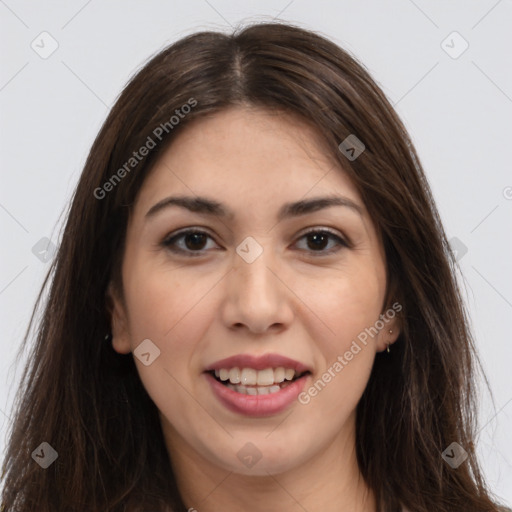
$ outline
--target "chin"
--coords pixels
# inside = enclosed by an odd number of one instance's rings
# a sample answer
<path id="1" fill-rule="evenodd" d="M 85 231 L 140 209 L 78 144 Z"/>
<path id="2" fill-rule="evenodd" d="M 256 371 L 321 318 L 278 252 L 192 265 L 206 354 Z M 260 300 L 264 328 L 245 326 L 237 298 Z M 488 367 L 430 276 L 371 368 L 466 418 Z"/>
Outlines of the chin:
<path id="1" fill-rule="evenodd" d="M 307 459 L 307 455 L 304 451 L 304 446 L 294 447 L 290 446 L 286 447 L 282 447 L 283 441 L 277 439 L 272 442 L 269 440 L 255 441 L 253 442 L 249 441 L 250 436 L 243 436 L 242 441 L 233 441 L 233 445 L 241 447 L 234 451 L 231 446 L 229 450 L 216 454 L 216 464 L 221 467 L 227 470 L 238 474 L 250 476 L 265 476 L 281 474 L 294 469 L 299 466 Z M 227 453 L 231 454 L 230 458 L 226 458 Z"/>

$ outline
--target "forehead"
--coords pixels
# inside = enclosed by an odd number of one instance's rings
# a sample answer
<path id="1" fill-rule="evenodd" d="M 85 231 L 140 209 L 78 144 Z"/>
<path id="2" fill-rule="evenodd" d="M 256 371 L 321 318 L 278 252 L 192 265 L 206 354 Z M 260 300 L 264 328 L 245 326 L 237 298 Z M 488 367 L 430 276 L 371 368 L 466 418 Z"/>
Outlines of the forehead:
<path id="1" fill-rule="evenodd" d="M 319 195 L 343 195 L 362 205 L 356 188 L 328 150 L 319 133 L 301 118 L 288 114 L 255 108 L 236 107 L 197 119 L 180 132 L 162 154 L 144 183 L 137 201 L 136 209 L 146 209 L 170 193 L 215 197 L 232 206 L 234 211 L 277 209 L 282 203 Z"/>

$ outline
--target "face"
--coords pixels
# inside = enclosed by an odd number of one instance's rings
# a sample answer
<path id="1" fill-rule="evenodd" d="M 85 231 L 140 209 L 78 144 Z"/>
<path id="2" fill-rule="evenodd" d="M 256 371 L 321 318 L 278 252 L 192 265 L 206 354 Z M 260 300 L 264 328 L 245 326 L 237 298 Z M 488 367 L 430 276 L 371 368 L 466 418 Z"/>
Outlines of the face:
<path id="1" fill-rule="evenodd" d="M 238 107 L 195 121 L 177 136 L 158 161 L 141 188 L 129 222 L 122 268 L 124 301 L 114 293 L 113 346 L 120 353 L 133 352 L 140 378 L 159 411 L 170 456 L 186 456 L 235 473 L 256 475 L 275 474 L 298 467 L 330 449 L 354 442 L 355 408 L 367 384 L 376 352 L 383 350 L 398 336 L 398 327 L 384 300 L 386 289 L 386 264 L 379 238 L 358 193 L 338 164 L 331 160 L 314 130 L 301 120 L 263 110 Z M 337 205 L 313 201 L 321 198 L 337 199 Z M 189 198 L 179 203 L 169 198 Z"/>

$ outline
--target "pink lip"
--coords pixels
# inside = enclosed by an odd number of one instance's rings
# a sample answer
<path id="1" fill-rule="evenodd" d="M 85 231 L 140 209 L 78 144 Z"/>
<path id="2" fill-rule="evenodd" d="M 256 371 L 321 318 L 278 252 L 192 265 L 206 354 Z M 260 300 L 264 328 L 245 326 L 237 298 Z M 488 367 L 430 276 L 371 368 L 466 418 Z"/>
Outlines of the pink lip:
<path id="1" fill-rule="evenodd" d="M 204 373 L 215 395 L 223 405 L 233 412 L 248 416 L 257 417 L 269 416 L 280 413 L 293 403 L 304 388 L 307 380 L 310 375 L 308 374 L 294 381 L 286 387 L 275 393 L 263 395 L 246 395 L 232 390 L 217 380 L 209 373 Z"/>
<path id="2" fill-rule="evenodd" d="M 259 356 L 254 356 L 247 354 L 242 354 L 226 358 L 218 361 L 208 366 L 204 371 L 210 371 L 224 368 L 228 369 L 236 367 L 241 368 L 251 368 L 257 370 L 263 370 L 267 368 L 274 368 L 281 367 L 294 369 L 298 373 L 302 373 L 306 371 L 311 371 L 311 368 L 299 362 L 284 356 L 269 353 Z"/>

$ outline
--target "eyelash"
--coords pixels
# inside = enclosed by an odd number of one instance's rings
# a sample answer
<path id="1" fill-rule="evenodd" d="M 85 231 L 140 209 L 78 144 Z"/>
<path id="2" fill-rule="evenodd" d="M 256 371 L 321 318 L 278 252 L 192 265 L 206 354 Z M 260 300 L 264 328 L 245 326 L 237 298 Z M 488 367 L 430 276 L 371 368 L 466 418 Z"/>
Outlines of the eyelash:
<path id="1" fill-rule="evenodd" d="M 176 241 L 185 237 L 190 234 L 203 234 L 211 238 L 210 234 L 202 230 L 191 228 L 169 235 L 162 241 L 161 245 L 175 253 L 186 255 L 186 257 L 199 257 L 206 251 L 202 250 L 194 251 L 178 248 L 174 245 Z M 311 253 L 315 257 L 330 255 L 341 250 L 341 247 L 350 248 L 350 244 L 334 232 L 326 228 L 316 228 L 302 234 L 299 239 L 299 240 L 313 234 L 322 234 L 327 235 L 335 240 L 338 245 L 338 248 L 327 250 L 321 250 L 317 251 L 311 250 L 305 250 Z"/>

